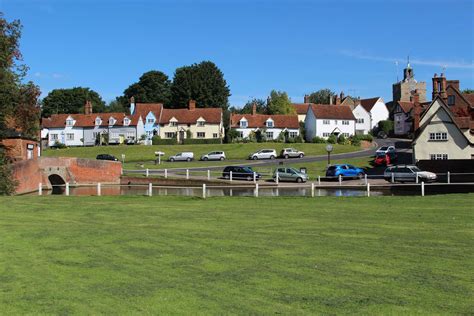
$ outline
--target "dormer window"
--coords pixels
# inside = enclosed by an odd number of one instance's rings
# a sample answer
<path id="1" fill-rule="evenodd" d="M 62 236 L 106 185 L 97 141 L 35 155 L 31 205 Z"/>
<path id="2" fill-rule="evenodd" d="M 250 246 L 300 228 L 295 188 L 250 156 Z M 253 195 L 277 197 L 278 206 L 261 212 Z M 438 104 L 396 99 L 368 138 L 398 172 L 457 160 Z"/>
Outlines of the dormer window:
<path id="1" fill-rule="evenodd" d="M 197 126 L 200 127 L 204 127 L 205 125 L 205 121 L 197 121 Z"/>
<path id="2" fill-rule="evenodd" d="M 101 125 L 102 121 L 98 116 L 95 120 L 95 125 L 97 126 Z"/>
<path id="3" fill-rule="evenodd" d="M 171 121 L 170 124 L 171 127 L 177 127 L 178 126 L 178 122 L 174 121 Z"/>
<path id="4" fill-rule="evenodd" d="M 274 126 L 274 122 L 271 120 L 267 120 L 266 123 L 266 127 L 271 128 L 275 127 Z"/>
<path id="5" fill-rule="evenodd" d="M 109 120 L 109 126 L 111 126 L 115 124 L 116 120 L 112 117 L 110 117 Z"/>
<path id="6" fill-rule="evenodd" d="M 74 124 L 74 120 L 72 118 L 68 118 L 66 121 L 66 126 L 73 126 Z"/>
<path id="7" fill-rule="evenodd" d="M 449 95 L 448 98 L 448 105 L 451 106 L 455 105 L 455 95 Z"/>
<path id="8" fill-rule="evenodd" d="M 245 128 L 247 128 L 248 124 L 248 122 L 244 120 L 241 120 L 240 123 L 240 127 Z"/>
<path id="9" fill-rule="evenodd" d="M 126 117 L 124 119 L 124 126 L 128 126 L 130 123 L 130 119 Z"/>

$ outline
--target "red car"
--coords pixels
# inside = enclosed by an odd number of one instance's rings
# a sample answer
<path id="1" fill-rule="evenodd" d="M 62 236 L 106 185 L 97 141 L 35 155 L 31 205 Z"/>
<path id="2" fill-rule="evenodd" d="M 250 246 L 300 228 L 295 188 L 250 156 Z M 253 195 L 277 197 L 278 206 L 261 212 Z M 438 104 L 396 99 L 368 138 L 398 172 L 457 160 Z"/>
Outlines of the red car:
<path id="1" fill-rule="evenodd" d="M 392 154 L 388 153 L 384 154 L 385 153 L 380 153 L 378 154 L 377 154 L 374 160 L 374 164 L 377 166 L 387 166 L 393 163 L 396 159 L 396 154 Z"/>

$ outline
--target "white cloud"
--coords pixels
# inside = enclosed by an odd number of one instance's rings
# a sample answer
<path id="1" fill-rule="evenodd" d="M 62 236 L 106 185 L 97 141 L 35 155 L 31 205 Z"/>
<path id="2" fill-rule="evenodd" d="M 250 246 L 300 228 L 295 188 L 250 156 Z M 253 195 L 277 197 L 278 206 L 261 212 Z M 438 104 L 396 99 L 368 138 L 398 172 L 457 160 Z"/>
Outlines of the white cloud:
<path id="1" fill-rule="evenodd" d="M 440 60 L 430 60 L 424 59 L 410 58 L 410 64 L 416 65 L 440 67 L 447 68 L 474 69 L 474 64 L 471 62 L 460 61 Z M 404 58 L 400 58 L 380 56 L 373 55 L 358 51 L 352 51 L 345 50 L 338 52 L 345 56 L 360 59 L 375 61 L 388 62 L 395 63 L 397 62 L 402 63 L 407 60 Z"/>

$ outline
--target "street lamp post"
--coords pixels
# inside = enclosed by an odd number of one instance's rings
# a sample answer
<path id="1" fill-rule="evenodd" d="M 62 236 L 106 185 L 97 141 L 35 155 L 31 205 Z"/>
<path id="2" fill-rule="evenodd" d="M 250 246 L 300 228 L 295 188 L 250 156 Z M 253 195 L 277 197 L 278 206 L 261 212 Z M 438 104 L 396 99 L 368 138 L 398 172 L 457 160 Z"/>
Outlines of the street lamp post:
<path id="1" fill-rule="evenodd" d="M 328 165 L 330 165 L 330 154 L 333 150 L 333 146 L 330 144 L 329 143 L 326 147 L 326 149 L 328 156 Z"/>

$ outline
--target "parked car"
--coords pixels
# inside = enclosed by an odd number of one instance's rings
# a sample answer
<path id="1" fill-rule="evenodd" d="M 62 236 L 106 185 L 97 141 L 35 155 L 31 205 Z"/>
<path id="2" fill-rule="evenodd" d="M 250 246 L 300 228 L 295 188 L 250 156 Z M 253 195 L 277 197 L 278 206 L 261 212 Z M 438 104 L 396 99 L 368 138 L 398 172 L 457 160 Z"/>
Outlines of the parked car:
<path id="1" fill-rule="evenodd" d="M 326 177 L 339 177 L 340 174 L 342 176 L 340 177 L 348 178 L 346 177 L 355 178 L 360 178 L 364 177 L 365 173 L 365 171 L 361 168 L 359 168 L 349 164 L 336 164 L 338 165 L 333 165 L 329 166 L 326 172 Z"/>
<path id="2" fill-rule="evenodd" d="M 211 160 L 220 160 L 222 161 L 226 159 L 226 157 L 225 152 L 221 151 L 213 151 L 215 152 L 211 152 L 202 156 L 201 156 L 200 160 L 206 161 Z"/>
<path id="3" fill-rule="evenodd" d="M 222 176 L 226 179 L 230 179 L 230 172 L 232 172 L 232 179 L 238 179 L 252 181 L 254 177 L 254 172 L 257 181 L 261 178 L 261 174 L 257 173 L 255 173 L 253 169 L 251 167 L 245 166 L 228 166 L 224 168 Z"/>
<path id="4" fill-rule="evenodd" d="M 304 152 L 298 150 L 293 148 L 283 148 L 280 153 L 280 157 L 287 159 L 290 158 L 303 158 L 304 156 Z"/>
<path id="5" fill-rule="evenodd" d="M 282 167 L 276 169 L 273 175 L 273 180 L 276 181 L 277 175 L 278 173 L 278 180 L 281 181 L 293 181 L 299 183 L 305 182 L 309 179 L 308 175 L 294 168 Z"/>
<path id="6" fill-rule="evenodd" d="M 178 161 L 188 161 L 188 162 L 194 159 L 194 155 L 193 152 L 183 152 L 169 157 L 169 161 L 171 162 Z"/>
<path id="7" fill-rule="evenodd" d="M 383 154 L 392 153 L 396 153 L 396 150 L 394 146 L 384 146 L 380 147 L 380 148 L 376 150 L 376 154 L 383 153 Z"/>
<path id="8" fill-rule="evenodd" d="M 249 159 L 253 160 L 262 159 L 275 159 L 277 156 L 276 151 L 273 149 L 263 149 L 249 155 Z"/>
<path id="9" fill-rule="evenodd" d="M 396 165 L 398 166 L 393 166 L 386 169 L 384 173 L 384 179 L 387 181 L 392 182 L 392 178 L 394 182 L 416 182 L 418 176 L 418 181 L 429 182 L 433 182 L 437 180 L 437 174 L 427 171 L 423 171 L 414 165 Z"/>
<path id="10" fill-rule="evenodd" d="M 115 156 L 108 154 L 100 154 L 96 156 L 96 159 L 99 160 L 105 160 L 114 161 L 118 161 L 118 160 Z"/>
<path id="11" fill-rule="evenodd" d="M 377 153 L 374 159 L 374 165 L 377 166 L 388 166 L 390 165 L 397 160 L 397 154 L 394 152 L 390 153 L 383 154 L 385 153 Z"/>

